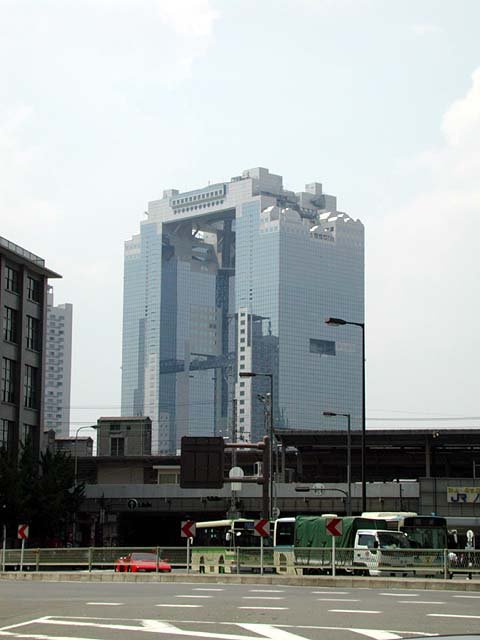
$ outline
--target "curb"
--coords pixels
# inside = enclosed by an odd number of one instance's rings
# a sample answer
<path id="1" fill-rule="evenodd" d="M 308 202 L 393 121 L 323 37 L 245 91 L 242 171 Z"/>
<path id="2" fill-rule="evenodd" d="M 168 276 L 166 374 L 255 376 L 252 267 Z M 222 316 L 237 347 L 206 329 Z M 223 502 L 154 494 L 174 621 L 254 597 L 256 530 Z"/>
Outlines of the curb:
<path id="1" fill-rule="evenodd" d="M 480 592 L 480 582 L 467 581 L 463 582 L 456 582 L 449 580 L 409 578 L 378 578 L 343 576 L 280 576 L 272 575 L 266 576 L 215 574 L 217 575 L 199 575 L 183 573 L 169 574 L 141 574 L 113 573 L 45 572 L 0 572 L 0 580 L 4 581 L 13 580 L 21 581 L 60 582 L 93 582 L 162 583 L 190 582 L 195 583 L 253 584 L 316 587 L 329 587 L 383 589 L 400 589 Z"/>

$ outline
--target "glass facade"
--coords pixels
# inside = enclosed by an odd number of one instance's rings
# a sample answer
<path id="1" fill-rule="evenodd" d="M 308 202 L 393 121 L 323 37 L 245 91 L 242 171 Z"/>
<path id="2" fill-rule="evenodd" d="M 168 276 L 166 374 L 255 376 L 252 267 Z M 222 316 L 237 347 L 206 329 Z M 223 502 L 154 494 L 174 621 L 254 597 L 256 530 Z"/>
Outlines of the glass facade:
<path id="1" fill-rule="evenodd" d="M 361 334 L 359 328 L 348 326 L 333 328 L 323 322 L 328 315 L 356 322 L 364 322 L 364 253 L 362 224 L 336 211 L 336 198 L 324 195 L 316 182 L 298 195 L 283 190 L 280 177 L 258 168 L 221 186 L 224 200 L 205 202 L 212 187 L 187 194 L 168 192 L 163 199 L 150 204 L 148 221 L 143 223 L 139 234 L 126 243 L 125 254 L 122 403 L 122 415 L 148 415 L 152 420 L 152 453 L 169 453 L 179 448 L 181 435 L 223 435 L 242 441 L 257 440 L 265 433 L 271 374 L 273 381 L 274 426 L 295 429 L 345 429 L 342 418 L 323 418 L 323 410 L 352 414 L 352 428 L 361 428 Z M 270 374 L 241 379 L 241 371 Z M 191 200 L 201 204 L 184 207 Z"/>

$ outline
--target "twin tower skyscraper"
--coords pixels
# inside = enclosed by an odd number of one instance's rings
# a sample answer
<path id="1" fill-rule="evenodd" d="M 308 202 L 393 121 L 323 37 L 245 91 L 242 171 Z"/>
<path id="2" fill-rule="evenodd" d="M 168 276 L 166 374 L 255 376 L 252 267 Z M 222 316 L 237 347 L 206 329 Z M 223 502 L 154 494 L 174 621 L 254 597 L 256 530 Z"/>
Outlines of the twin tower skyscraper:
<path id="1" fill-rule="evenodd" d="M 362 361 L 360 332 L 351 326 L 332 327 L 325 324 L 325 318 L 331 316 L 364 323 L 364 229 L 362 223 L 337 210 L 336 198 L 323 193 L 321 183 L 309 183 L 301 193 L 285 190 L 281 176 L 257 167 L 223 182 L 186 192 L 165 190 L 162 199 L 149 202 L 146 220 L 140 222 L 140 232 L 125 243 L 122 378 L 122 415 L 146 415 L 152 419 L 152 452 L 160 454 L 177 452 L 182 435 L 221 435 L 237 442 L 259 440 L 265 432 L 265 397 L 273 380 L 273 415 L 275 429 L 321 429 L 344 428 L 343 423 L 322 416 L 327 411 L 351 414 L 352 428 L 361 428 Z M 240 377 L 241 372 L 268 374 L 254 377 Z"/>

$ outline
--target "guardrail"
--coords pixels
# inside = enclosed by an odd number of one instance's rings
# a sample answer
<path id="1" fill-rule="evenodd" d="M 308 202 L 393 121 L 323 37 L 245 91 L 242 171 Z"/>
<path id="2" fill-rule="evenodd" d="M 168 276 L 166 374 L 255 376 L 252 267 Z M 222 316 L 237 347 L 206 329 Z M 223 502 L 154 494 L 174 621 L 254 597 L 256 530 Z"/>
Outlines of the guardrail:
<path id="1" fill-rule="evenodd" d="M 412 576 L 450 578 L 455 574 L 463 574 L 469 577 L 480 576 L 480 550 L 376 549 L 336 549 L 334 555 L 331 548 L 310 548 L 270 547 L 239 547 L 231 549 L 220 547 L 198 547 L 192 546 L 188 555 L 187 547 L 122 547 L 25 548 L 22 556 L 22 549 L 7 549 L 4 554 L 0 548 L 0 569 L 4 571 L 17 570 L 38 571 L 61 570 L 110 570 L 118 572 L 143 571 L 161 572 L 169 569 L 161 563 L 166 562 L 172 568 L 194 573 L 275 573 L 281 575 L 299 575 L 341 573 L 380 576 Z"/>

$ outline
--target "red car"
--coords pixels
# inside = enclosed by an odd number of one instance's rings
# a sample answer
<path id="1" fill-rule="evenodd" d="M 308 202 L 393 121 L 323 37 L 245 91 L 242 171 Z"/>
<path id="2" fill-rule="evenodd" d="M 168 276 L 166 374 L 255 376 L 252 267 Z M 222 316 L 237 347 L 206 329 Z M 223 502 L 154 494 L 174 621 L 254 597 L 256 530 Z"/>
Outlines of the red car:
<path id="1" fill-rule="evenodd" d="M 116 560 L 115 565 L 115 572 L 155 572 L 157 569 L 157 557 L 155 553 L 143 552 L 137 553 L 133 552 Z M 170 564 L 163 560 L 158 560 L 158 572 L 171 572 L 172 569 Z"/>

